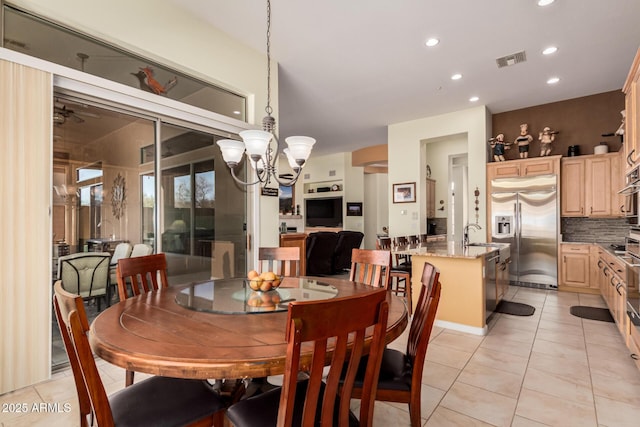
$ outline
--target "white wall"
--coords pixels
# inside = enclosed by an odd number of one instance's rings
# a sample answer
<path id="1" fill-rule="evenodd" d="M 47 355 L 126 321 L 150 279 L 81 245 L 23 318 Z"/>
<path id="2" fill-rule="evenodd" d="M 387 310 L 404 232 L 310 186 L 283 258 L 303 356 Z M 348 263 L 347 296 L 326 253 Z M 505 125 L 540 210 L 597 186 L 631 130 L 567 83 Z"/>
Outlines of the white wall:
<path id="1" fill-rule="evenodd" d="M 376 235 L 383 233 L 382 228 L 388 226 L 389 205 L 388 174 L 379 173 L 377 174 L 368 174 L 364 176 L 364 201 L 363 205 L 364 231 L 365 236 L 363 244 L 363 248 L 368 249 L 375 249 L 376 239 Z"/>
<path id="2" fill-rule="evenodd" d="M 426 159 L 424 141 L 454 135 L 467 135 L 467 151 L 469 158 L 469 184 L 480 189 L 480 225 L 486 230 L 486 207 L 484 203 L 486 192 L 486 142 L 491 135 L 490 114 L 484 105 L 466 110 L 394 124 L 388 126 L 388 148 L 389 152 L 388 183 L 388 192 L 391 193 L 393 183 L 416 182 L 417 203 L 389 203 L 389 231 L 392 236 L 413 234 L 426 232 L 426 224 L 424 212 L 425 198 Z M 475 199 L 471 190 L 468 196 L 469 218 L 475 218 Z"/>

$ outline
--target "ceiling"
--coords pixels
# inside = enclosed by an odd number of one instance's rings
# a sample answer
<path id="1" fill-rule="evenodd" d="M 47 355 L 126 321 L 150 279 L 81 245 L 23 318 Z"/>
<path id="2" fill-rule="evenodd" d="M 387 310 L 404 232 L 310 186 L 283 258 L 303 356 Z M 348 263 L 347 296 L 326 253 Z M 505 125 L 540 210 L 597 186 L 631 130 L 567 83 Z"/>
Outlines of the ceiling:
<path id="1" fill-rule="evenodd" d="M 342 152 L 387 143 L 387 125 L 395 123 L 486 105 L 492 114 L 604 92 L 621 89 L 640 42 L 640 0 L 558 0 L 546 7 L 537 6 L 537 0 L 325 0 L 321 1 L 272 0 L 271 54 L 279 64 L 279 127 L 281 136 L 306 135 L 316 138 L 315 155 Z M 167 0 L 262 52 L 266 52 L 266 1 L 246 0 Z M 527 61 L 499 69 L 495 59 L 523 51 Z M 557 53 L 545 57 L 541 51 L 552 44 L 558 47 Z M 440 38 L 440 44 L 428 49 L 424 43 L 430 37 Z M 547 80 L 555 75 L 561 79 L 556 85 L 547 85 Z M 463 78 L 454 82 L 449 76 L 460 72 Z M 468 100 L 474 95 L 480 98 L 474 103 Z"/>

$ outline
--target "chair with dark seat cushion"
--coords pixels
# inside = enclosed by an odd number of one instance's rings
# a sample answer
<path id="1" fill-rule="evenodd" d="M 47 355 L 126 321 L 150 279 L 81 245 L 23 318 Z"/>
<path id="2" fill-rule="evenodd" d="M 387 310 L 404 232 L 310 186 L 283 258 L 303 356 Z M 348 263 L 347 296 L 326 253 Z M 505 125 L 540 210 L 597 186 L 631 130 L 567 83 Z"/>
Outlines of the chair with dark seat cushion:
<path id="1" fill-rule="evenodd" d="M 87 416 L 92 415 L 100 427 L 119 426 L 209 426 L 213 425 L 222 426 L 224 422 L 224 403 L 205 381 L 180 379 L 163 377 L 152 377 L 124 389 L 108 397 L 101 378 L 88 340 L 89 324 L 81 297 L 66 291 L 59 280 L 55 283 L 54 309 L 73 373 L 79 400 L 80 425 L 84 427 L 88 425 Z"/>
<path id="2" fill-rule="evenodd" d="M 335 250 L 334 269 L 334 273 L 339 273 L 343 270 L 349 269 L 351 265 L 351 260 L 352 250 L 360 248 L 364 237 L 364 233 L 357 231 L 350 231 L 344 230 L 338 232 L 338 239 Z"/>
<path id="3" fill-rule="evenodd" d="M 308 235 L 306 243 L 307 250 L 306 259 L 306 275 L 330 275 L 334 273 L 334 256 L 338 238 L 338 234 L 334 232 L 315 232 Z"/>
<path id="4" fill-rule="evenodd" d="M 293 302 L 289 303 L 286 337 L 288 345 L 283 386 L 238 402 L 228 408 L 227 416 L 235 427 L 285 426 L 302 425 L 345 426 L 352 425 L 357 421 L 349 411 L 352 385 L 361 362 L 364 346 L 365 330 L 373 326 L 373 336 L 370 343 L 362 389 L 359 421 L 361 425 L 370 426 L 373 420 L 373 406 L 382 352 L 384 347 L 388 310 L 385 289 L 377 289 L 369 293 L 320 301 Z M 334 350 L 326 383 L 322 381 L 327 349 Z M 297 381 L 299 371 L 308 371 L 309 379 L 302 382 Z M 348 366 L 343 387 L 338 387 L 344 364 Z M 301 349 L 313 349 L 313 355 L 309 358 L 301 355 Z"/>
<path id="5" fill-rule="evenodd" d="M 390 285 L 390 278 L 389 274 L 391 261 L 391 255 L 390 251 L 380 250 L 352 249 L 351 266 L 349 280 L 367 284 L 368 285 L 389 289 Z"/>
<path id="6" fill-rule="evenodd" d="M 407 300 L 408 309 L 410 314 L 412 314 L 412 300 L 411 281 L 412 265 L 398 262 L 398 256 L 393 257 L 397 260 L 392 263 L 390 274 L 390 288 L 398 295 L 404 296 Z M 379 237 L 376 241 L 376 249 L 391 251 L 392 242 L 391 238 L 385 237 Z"/>
<path id="7" fill-rule="evenodd" d="M 406 352 L 404 353 L 393 349 L 385 348 L 382 359 L 376 396 L 376 400 L 392 402 L 408 403 L 412 427 L 421 426 L 421 383 L 426 353 L 440 298 L 441 288 L 439 280 L 439 271 L 429 263 L 425 263 L 421 280 L 422 284 L 420 295 L 410 328 Z M 359 386 L 364 383 L 364 366 L 361 365 L 354 387 L 354 399 L 364 389 Z"/>
<path id="8" fill-rule="evenodd" d="M 117 284 L 120 301 L 123 301 L 130 297 L 168 286 L 166 253 L 160 253 L 158 254 L 120 259 L 116 267 L 116 274 Z M 134 372 L 127 369 L 125 379 L 125 385 L 130 386 L 134 380 Z"/>

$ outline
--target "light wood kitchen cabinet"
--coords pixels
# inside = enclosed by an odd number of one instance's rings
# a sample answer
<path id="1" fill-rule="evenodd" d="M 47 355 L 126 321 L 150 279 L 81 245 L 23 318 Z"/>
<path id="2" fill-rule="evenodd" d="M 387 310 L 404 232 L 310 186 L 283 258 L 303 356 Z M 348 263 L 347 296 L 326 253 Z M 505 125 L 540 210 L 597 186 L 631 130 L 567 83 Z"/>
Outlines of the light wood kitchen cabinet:
<path id="1" fill-rule="evenodd" d="M 566 217 L 624 217 L 624 196 L 616 194 L 622 187 L 623 178 L 620 169 L 620 153 L 610 153 L 606 154 L 581 156 L 574 158 L 561 159 L 561 216 Z"/>
<path id="2" fill-rule="evenodd" d="M 583 185 L 585 178 L 585 160 L 578 158 L 569 158 L 561 160 L 561 216 L 566 217 L 580 217 L 585 215 L 585 193 Z"/>
<path id="3" fill-rule="evenodd" d="M 436 199 L 435 197 L 436 181 L 427 177 L 426 182 L 426 210 L 427 218 L 435 218 L 436 210 Z"/>
<path id="4" fill-rule="evenodd" d="M 590 287 L 590 245 L 586 244 L 561 244 L 561 285 L 574 287 L 585 288 Z"/>
<path id="5" fill-rule="evenodd" d="M 528 159 L 512 160 L 501 162 L 487 163 L 487 178 L 488 182 L 495 178 L 520 177 L 553 174 L 559 173 L 559 160 L 561 156 L 549 156 Z"/>
<path id="6" fill-rule="evenodd" d="M 640 48 L 637 53 L 623 88 L 625 95 L 625 111 L 626 115 L 625 120 L 624 148 L 625 152 L 625 167 L 627 171 L 633 168 L 640 157 L 640 133 L 638 128 L 640 125 L 640 88 L 638 87 L 640 83 Z"/>
<path id="7" fill-rule="evenodd" d="M 611 200 L 610 196 L 611 186 L 611 156 L 595 155 L 586 159 L 585 168 L 585 209 L 587 216 L 611 216 Z"/>

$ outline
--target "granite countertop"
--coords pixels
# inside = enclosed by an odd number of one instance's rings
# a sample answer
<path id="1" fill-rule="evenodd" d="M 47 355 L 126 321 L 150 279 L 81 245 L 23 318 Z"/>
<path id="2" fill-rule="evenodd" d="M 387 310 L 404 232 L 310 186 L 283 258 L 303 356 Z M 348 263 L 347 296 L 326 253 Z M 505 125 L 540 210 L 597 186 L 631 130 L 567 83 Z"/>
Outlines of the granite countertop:
<path id="1" fill-rule="evenodd" d="M 488 254 L 498 251 L 501 249 L 509 248 L 510 245 L 505 243 L 492 243 L 491 246 L 471 246 L 463 247 L 462 242 L 448 241 L 446 242 L 436 242 L 418 245 L 411 245 L 405 248 L 399 249 L 392 249 L 392 253 L 416 256 L 429 256 L 468 259 L 484 258 Z"/>

